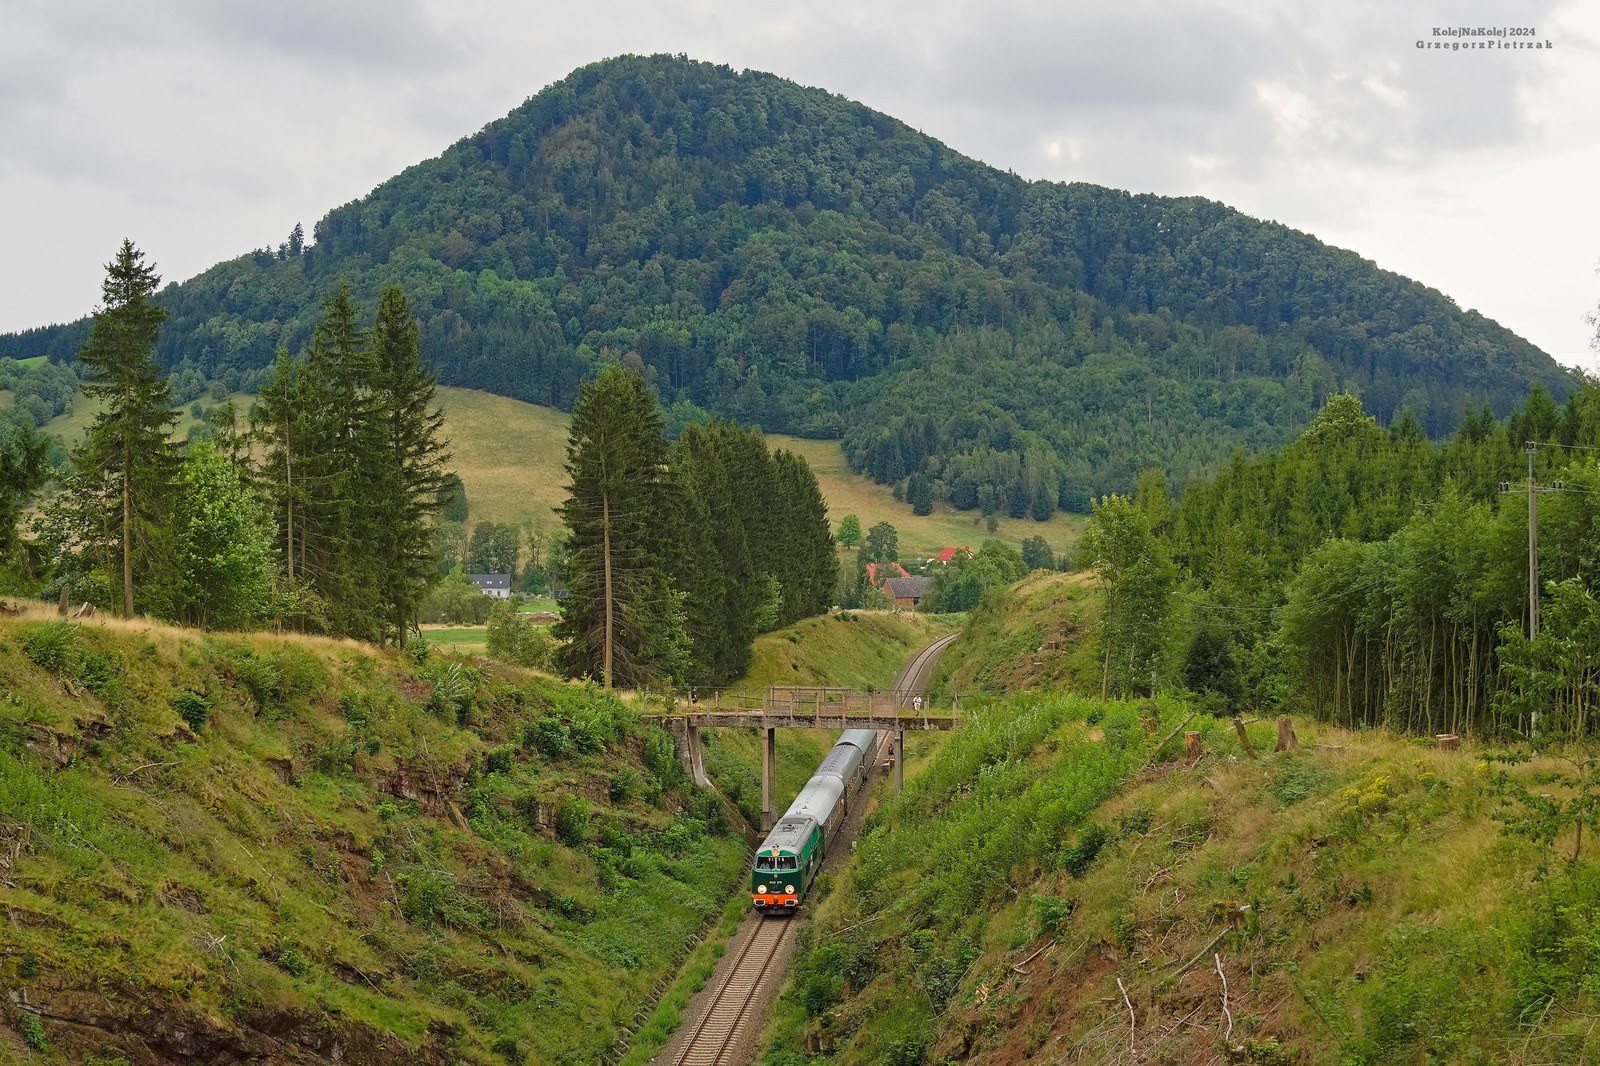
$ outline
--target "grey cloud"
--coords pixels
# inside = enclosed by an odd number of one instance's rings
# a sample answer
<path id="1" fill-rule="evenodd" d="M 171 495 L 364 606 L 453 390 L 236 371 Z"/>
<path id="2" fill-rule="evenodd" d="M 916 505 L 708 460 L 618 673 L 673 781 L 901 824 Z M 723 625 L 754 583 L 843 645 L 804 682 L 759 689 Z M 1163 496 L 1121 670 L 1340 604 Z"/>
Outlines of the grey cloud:
<path id="1" fill-rule="evenodd" d="M 321 64 L 336 63 L 328 72 L 335 73 L 342 67 L 388 66 L 400 62 L 429 64 L 428 73 L 436 73 L 440 65 L 456 65 L 465 54 L 457 35 L 435 24 L 416 0 L 280 0 L 269 4 L 248 0 L 191 0 L 183 6 L 185 16 L 206 39 L 219 45 L 243 45 Z M 414 68 L 403 71 L 414 76 Z"/>

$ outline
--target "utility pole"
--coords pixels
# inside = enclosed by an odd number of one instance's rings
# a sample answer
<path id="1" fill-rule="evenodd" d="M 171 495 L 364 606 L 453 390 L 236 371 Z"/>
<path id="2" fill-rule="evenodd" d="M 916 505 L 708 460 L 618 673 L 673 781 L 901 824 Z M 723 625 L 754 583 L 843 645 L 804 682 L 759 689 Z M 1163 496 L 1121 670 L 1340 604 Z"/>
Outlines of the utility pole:
<path id="1" fill-rule="evenodd" d="M 1539 446 L 1537 442 L 1527 441 L 1524 446 L 1527 457 L 1527 476 L 1526 487 L 1513 487 L 1512 483 L 1504 482 L 1500 483 L 1500 494 L 1506 495 L 1526 493 L 1528 510 L 1528 572 L 1529 590 L 1528 637 L 1530 641 L 1538 637 L 1539 623 L 1538 539 L 1537 530 L 1537 494 L 1563 491 L 1565 482 L 1557 481 L 1549 486 L 1540 486 L 1536 483 L 1534 469 L 1534 457 Z M 1536 710 L 1531 713 L 1530 732 L 1536 734 L 1539 716 Z"/>

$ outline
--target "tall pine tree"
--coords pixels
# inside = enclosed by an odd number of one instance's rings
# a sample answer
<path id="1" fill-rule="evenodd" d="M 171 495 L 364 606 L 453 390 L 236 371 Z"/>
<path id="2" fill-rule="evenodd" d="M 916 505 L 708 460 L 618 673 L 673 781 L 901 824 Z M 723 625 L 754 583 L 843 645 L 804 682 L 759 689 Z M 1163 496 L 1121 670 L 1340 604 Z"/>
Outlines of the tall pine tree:
<path id="1" fill-rule="evenodd" d="M 77 356 L 88 372 L 82 387 L 85 395 L 104 404 L 73 460 L 79 477 L 72 479 L 72 507 L 80 512 L 79 529 L 89 532 L 89 542 L 77 545 L 103 560 L 108 588 L 126 618 L 135 614 L 137 590 L 143 590 L 138 605 L 168 614 L 163 590 L 171 586 L 170 518 L 180 456 L 170 437 L 177 418 L 166 379 L 152 356 L 167 311 L 150 302 L 160 279 L 131 241 L 125 239 L 106 272 L 101 310 L 97 311 L 89 340 Z"/>
<path id="2" fill-rule="evenodd" d="M 569 530 L 568 594 L 554 633 L 562 641 L 565 666 L 574 676 L 598 676 L 607 687 L 641 683 L 682 674 L 684 653 L 683 600 L 671 586 L 666 564 L 668 516 L 672 508 L 665 476 L 666 447 L 662 418 L 653 397 L 639 376 L 613 364 L 581 389 L 571 422 L 566 468 L 571 480 L 561 514 Z"/>
<path id="3" fill-rule="evenodd" d="M 378 598 L 387 607 L 389 627 L 397 643 L 403 645 L 424 594 L 437 577 L 434 520 L 443 508 L 446 483 L 447 442 L 441 438 L 444 417 L 435 400 L 436 379 L 421 357 L 418 328 L 399 286 L 389 286 L 382 293 L 371 338 L 371 381 L 379 432 L 374 488 L 368 519 L 373 529 L 378 564 Z"/>

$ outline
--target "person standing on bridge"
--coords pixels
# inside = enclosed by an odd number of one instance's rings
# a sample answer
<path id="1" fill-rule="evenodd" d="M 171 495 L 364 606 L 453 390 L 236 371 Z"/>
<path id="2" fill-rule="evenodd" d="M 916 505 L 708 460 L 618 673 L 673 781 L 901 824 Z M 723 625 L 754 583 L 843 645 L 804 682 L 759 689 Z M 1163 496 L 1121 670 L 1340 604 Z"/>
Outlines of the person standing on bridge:
<path id="1" fill-rule="evenodd" d="M 921 694 L 918 694 L 913 697 L 913 709 L 918 713 L 922 712 L 923 698 Z"/>

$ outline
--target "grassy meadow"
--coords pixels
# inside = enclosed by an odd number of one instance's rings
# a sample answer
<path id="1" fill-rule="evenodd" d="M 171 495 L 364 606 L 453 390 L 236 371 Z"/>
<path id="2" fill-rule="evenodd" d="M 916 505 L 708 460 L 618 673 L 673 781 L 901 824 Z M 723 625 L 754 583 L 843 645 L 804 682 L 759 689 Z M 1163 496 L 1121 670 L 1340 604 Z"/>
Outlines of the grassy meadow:
<path id="1" fill-rule="evenodd" d="M 439 394 L 454 469 L 464 481 L 473 522 L 519 523 L 550 530 L 560 525 L 555 510 L 565 497 L 566 476 L 564 469 L 568 415 L 563 412 L 476 390 L 440 387 Z M 940 504 L 930 516 L 915 516 L 908 504 L 894 500 L 891 489 L 850 471 L 839 442 L 768 434 L 769 446 L 789 450 L 805 458 L 817 477 L 834 527 L 845 514 L 857 514 L 864 529 L 884 520 L 897 527 L 901 558 L 931 557 L 944 547 L 967 546 L 976 549 L 988 535 L 983 518 L 975 512 L 956 512 Z M 1059 513 L 1046 522 L 1001 518 L 994 537 L 1013 544 L 1042 534 L 1058 554 L 1072 550 L 1082 532 L 1083 517 Z M 72 412 L 46 423 L 45 430 L 61 437 L 68 446 L 78 443 L 100 407 L 80 396 Z M 194 421 L 186 404 L 174 429 L 174 439 L 183 440 Z M 257 397 L 236 392 L 229 396 L 244 413 Z M 200 401 L 204 411 L 216 404 L 208 396 Z M 0 393 L 0 407 L 9 398 Z"/>
<path id="2" fill-rule="evenodd" d="M 916 516 L 909 504 L 894 500 L 890 486 L 882 485 L 850 470 L 838 441 L 808 439 L 777 434 L 767 434 L 769 447 L 786 449 L 804 458 L 816 475 L 829 509 L 830 522 L 836 527 L 843 515 L 856 514 L 865 530 L 881 520 L 894 525 L 899 535 L 899 552 L 902 559 L 934 556 L 941 548 L 967 546 L 976 550 L 984 539 L 994 538 L 1014 544 L 1041 534 L 1057 554 L 1072 550 L 1082 533 L 1083 517 L 1058 512 L 1045 524 L 1026 519 L 999 518 L 996 533 L 988 534 L 981 513 L 955 511 L 940 503 L 929 516 Z"/>

